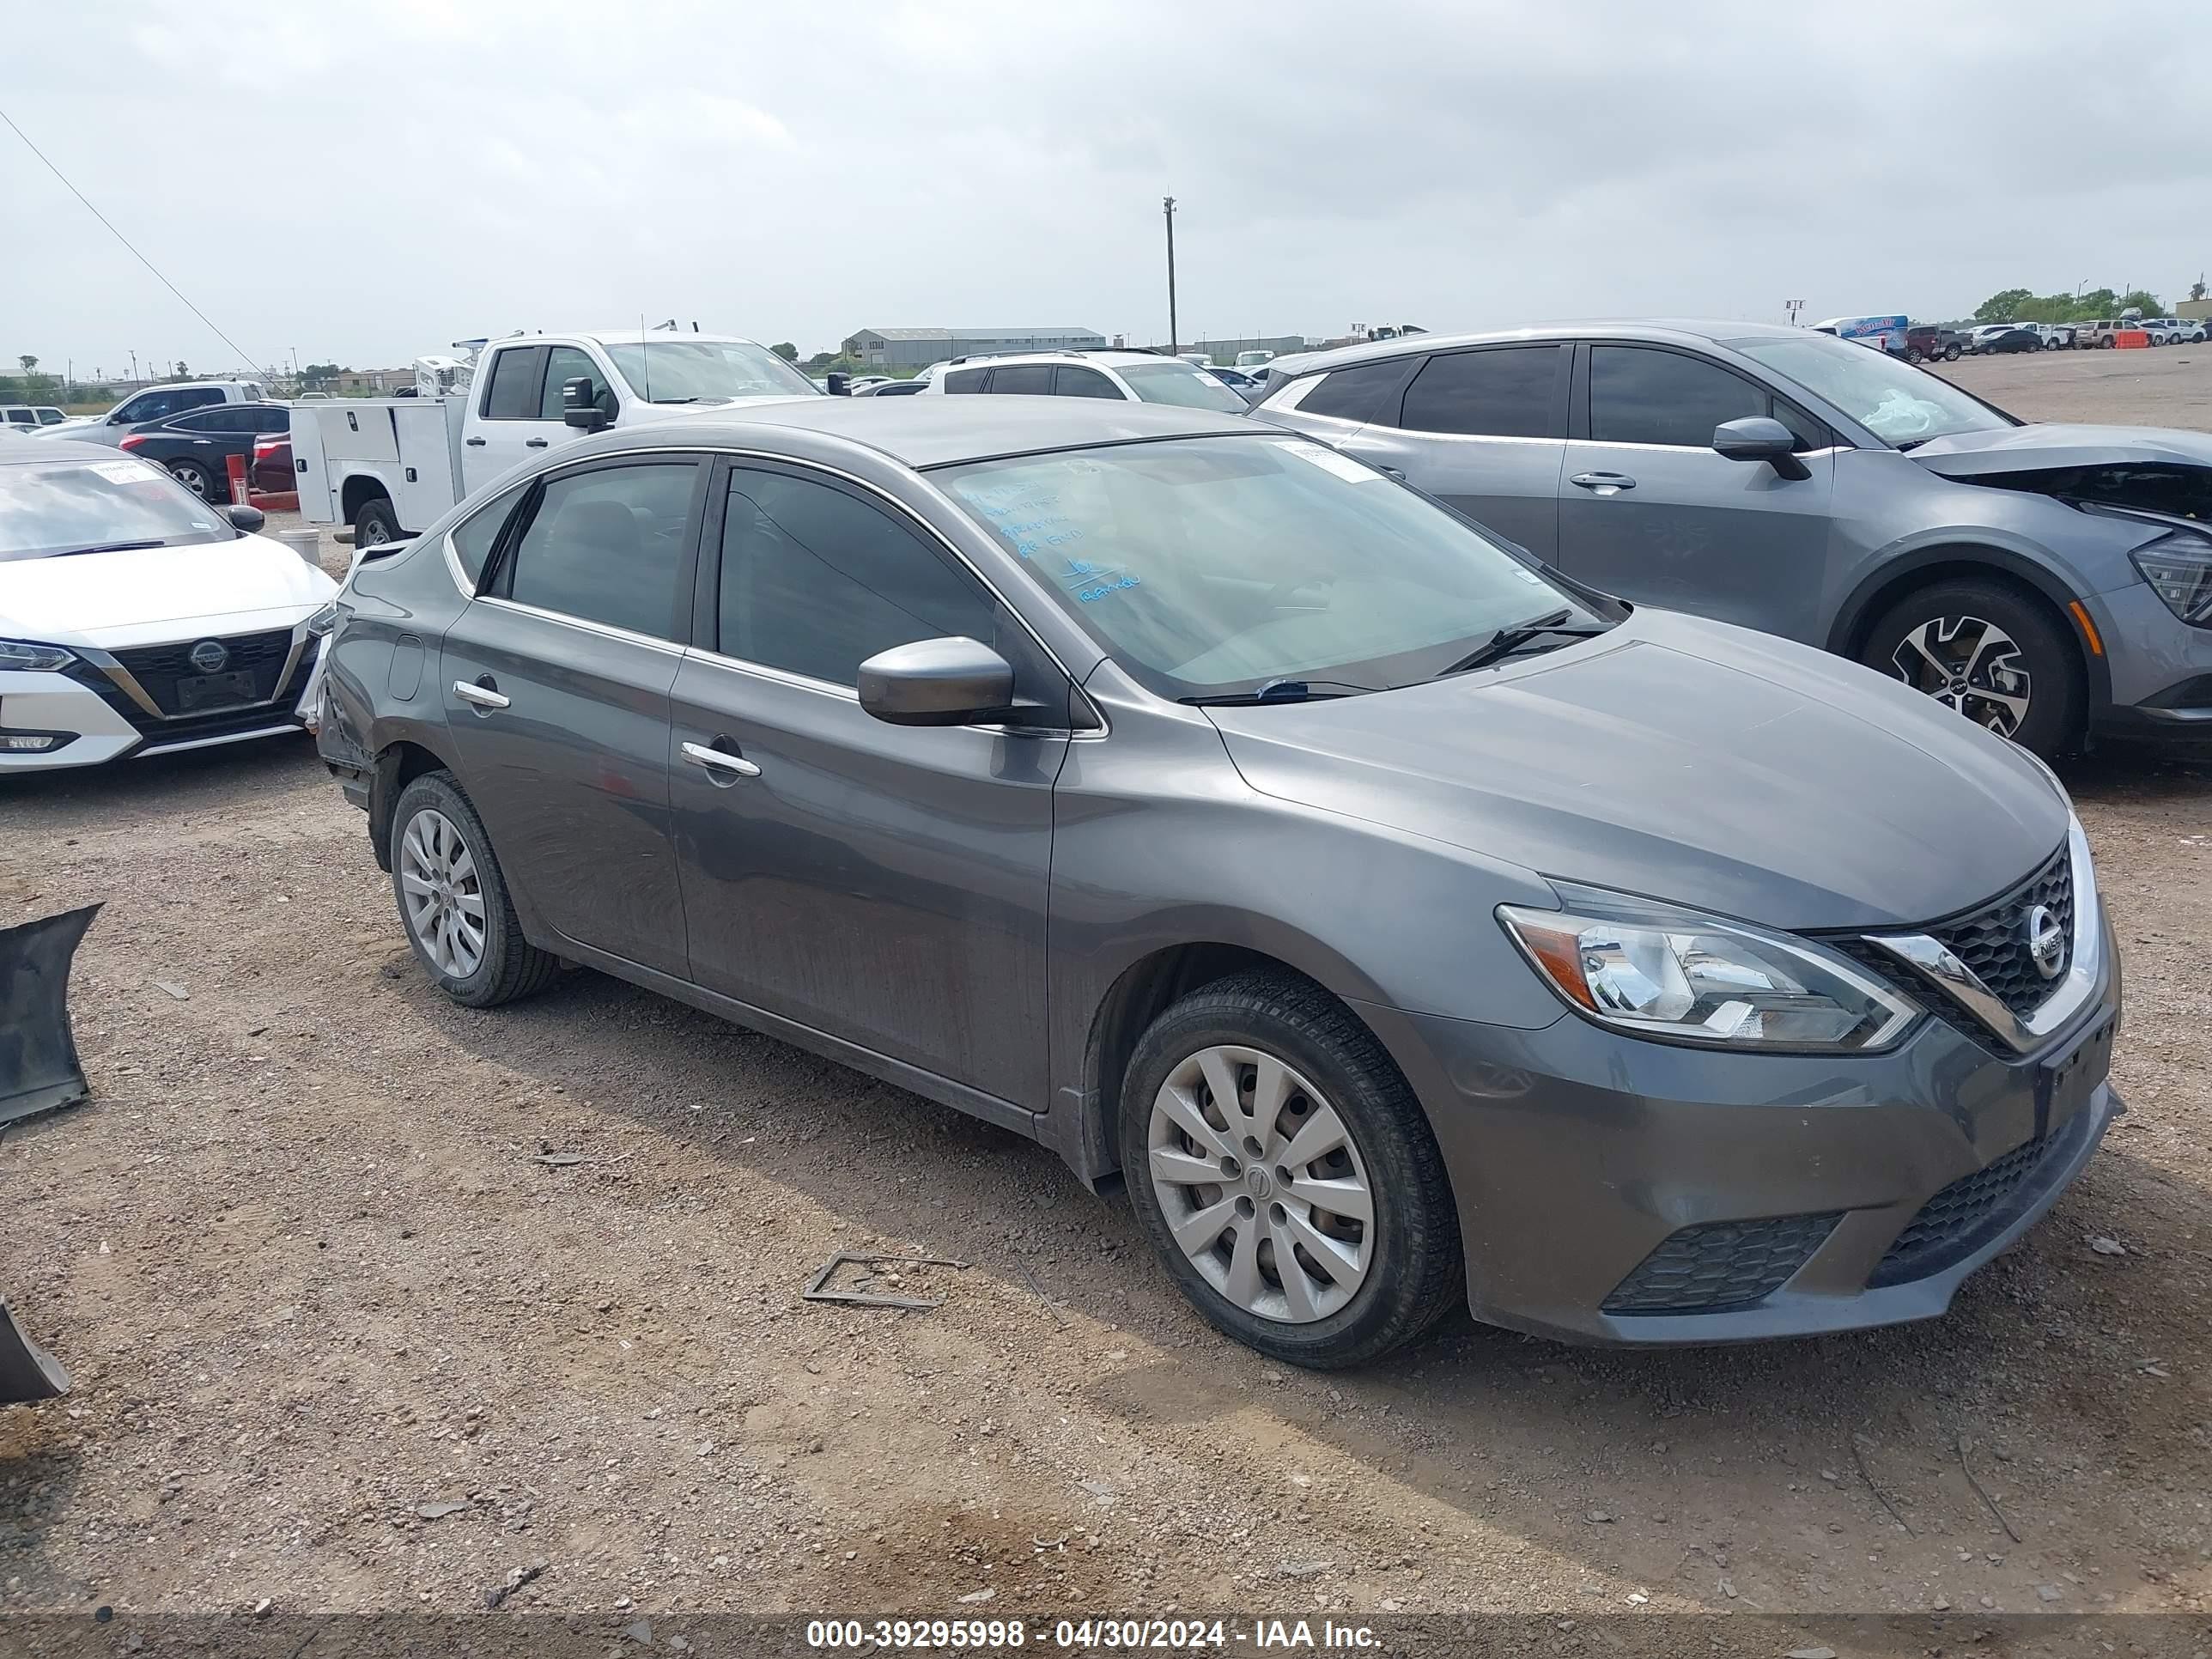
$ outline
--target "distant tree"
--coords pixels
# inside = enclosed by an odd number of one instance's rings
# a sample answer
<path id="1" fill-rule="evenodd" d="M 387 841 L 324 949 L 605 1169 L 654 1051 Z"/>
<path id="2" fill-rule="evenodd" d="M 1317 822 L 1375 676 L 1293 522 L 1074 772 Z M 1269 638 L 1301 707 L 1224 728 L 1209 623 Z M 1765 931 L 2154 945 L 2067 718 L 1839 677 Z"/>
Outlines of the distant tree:
<path id="1" fill-rule="evenodd" d="M 836 361 L 836 354 L 827 351 L 819 351 L 808 359 L 806 366 L 811 368 L 822 368 Z"/>
<path id="2" fill-rule="evenodd" d="M 1976 310 L 1974 316 L 1978 321 L 1984 323 L 2008 323 L 2018 319 L 2021 304 L 2033 301 L 2031 291 L 2024 288 L 2015 288 L 1999 292 L 1984 301 Z"/>
<path id="3" fill-rule="evenodd" d="M 795 344 L 788 342 L 775 343 L 770 349 L 775 354 L 791 362 L 795 362 L 799 354 Z"/>
<path id="4" fill-rule="evenodd" d="M 301 368 L 298 375 L 299 383 L 302 389 L 319 389 L 347 371 L 335 362 L 319 363 L 309 363 Z"/>
<path id="5" fill-rule="evenodd" d="M 190 371 L 185 361 L 179 360 L 175 362 L 173 371 L 173 378 L 179 380 L 186 380 L 191 378 Z"/>
<path id="6" fill-rule="evenodd" d="M 2207 296 L 2207 284 L 2204 279 L 2201 277 L 2191 284 L 2189 297 L 2191 301 L 2203 301 Z"/>
<path id="7" fill-rule="evenodd" d="M 2160 316 L 2164 314 L 2163 307 L 2156 296 L 2148 290 L 2137 289 L 2121 296 L 2118 302 L 2119 308 L 2123 311 L 2131 307 L 2139 309 L 2147 316 Z"/>

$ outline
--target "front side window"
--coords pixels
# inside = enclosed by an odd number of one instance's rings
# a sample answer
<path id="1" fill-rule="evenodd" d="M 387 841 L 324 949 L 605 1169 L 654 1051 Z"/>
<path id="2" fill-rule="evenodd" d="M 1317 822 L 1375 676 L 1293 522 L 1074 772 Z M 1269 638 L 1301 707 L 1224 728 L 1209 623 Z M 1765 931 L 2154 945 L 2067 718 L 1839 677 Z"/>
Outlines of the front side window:
<path id="1" fill-rule="evenodd" d="M 1233 436 L 1113 446 L 963 465 L 932 474 L 965 511 L 1030 569 L 1038 586 L 1147 688 L 1168 697 L 1248 695 L 1276 680 L 1328 679 L 1322 691 L 1383 689 L 1443 672 L 1498 630 L 1547 617 L 1586 628 L 1603 619 L 1460 519 L 1358 462 L 1303 439 Z"/>
<path id="2" fill-rule="evenodd" d="M 1000 625 L 996 604 L 914 528 L 867 501 L 831 485 L 779 472 L 739 469 L 731 474 L 724 520 L 718 605 L 720 651 L 725 655 L 839 685 L 856 685 L 859 664 L 879 652 L 919 640 L 962 635 L 996 645 Z"/>
<path id="3" fill-rule="evenodd" d="M 679 404 L 724 402 L 753 398 L 820 395 L 820 390 L 805 375 L 776 354 L 750 342 L 687 339 L 672 336 L 641 343 L 605 343 L 605 348 L 617 372 L 638 397 L 653 404 Z"/>
<path id="4" fill-rule="evenodd" d="M 591 382 L 592 389 L 592 401 L 611 416 L 616 412 L 611 392 L 605 386 L 604 375 L 586 354 L 573 346 L 556 345 L 550 348 L 538 414 L 540 420 L 563 421 L 566 412 L 564 389 L 568 381 L 580 377 Z"/>
<path id="5" fill-rule="evenodd" d="M 184 489 L 162 468 L 125 456 L 110 459 L 0 466 L 0 562 L 123 549 L 191 545 L 233 539 L 239 533 L 205 502 Z"/>
<path id="6" fill-rule="evenodd" d="M 1428 361 L 1407 390 L 1400 426 L 1416 431 L 1475 435 L 1563 439 L 1561 370 L 1569 356 L 1565 347 L 1548 345 L 1479 349 L 1437 355 Z"/>
<path id="7" fill-rule="evenodd" d="M 1591 348 L 1589 375 L 1589 435 L 1593 441 L 1709 448 L 1717 425 L 1742 417 L 1766 416 L 1769 404 L 1765 391 L 1718 365 L 1677 353 L 1642 348 L 1600 345 Z M 1841 348 L 1871 356 L 1863 345 Z"/>
<path id="8" fill-rule="evenodd" d="M 135 423 L 163 418 L 189 406 L 178 402 L 172 393 L 148 393 L 125 404 L 118 413 L 119 420 L 125 423 Z"/>
<path id="9" fill-rule="evenodd" d="M 1108 377 L 1094 369 L 1063 365 L 1057 368 L 1053 387 L 1055 395 L 1122 400 L 1122 394 Z"/>
<path id="10" fill-rule="evenodd" d="M 540 609 L 658 638 L 678 639 L 677 599 L 697 466 L 686 461 L 605 467 L 547 480 L 498 576 L 500 596 Z"/>
<path id="11" fill-rule="evenodd" d="M 1186 362 L 1164 361 L 1150 364 L 1116 365 L 1116 371 L 1138 399 L 1158 404 L 1242 414 L 1249 408 L 1243 398 L 1210 374 Z"/>
<path id="12" fill-rule="evenodd" d="M 531 420 L 538 417 L 547 349 L 544 345 L 511 348 L 495 353 L 481 412 L 482 418 L 489 420 Z"/>
<path id="13" fill-rule="evenodd" d="M 481 582 L 484 568 L 502 526 L 530 487 L 526 482 L 503 492 L 451 531 L 447 538 L 465 573 L 472 590 Z"/>
<path id="14" fill-rule="evenodd" d="M 1882 354 L 1833 342 L 1792 337 L 1750 339 L 1734 343 L 1735 349 L 1771 373 L 1793 382 L 1833 406 L 1885 441 L 1903 448 L 1929 439 L 1970 432 L 2003 430 L 2016 422 L 1937 376 Z"/>

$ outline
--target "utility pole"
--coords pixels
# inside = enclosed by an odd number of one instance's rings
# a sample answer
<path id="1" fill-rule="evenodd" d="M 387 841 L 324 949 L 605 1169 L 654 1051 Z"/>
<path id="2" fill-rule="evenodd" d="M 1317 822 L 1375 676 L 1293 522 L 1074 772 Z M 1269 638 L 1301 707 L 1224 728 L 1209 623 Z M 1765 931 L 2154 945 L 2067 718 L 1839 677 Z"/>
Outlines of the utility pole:
<path id="1" fill-rule="evenodd" d="M 1171 195 L 1163 198 L 1166 239 L 1168 300 L 1170 317 L 1170 331 L 1169 356 L 1176 356 L 1178 343 L 1176 314 L 1174 234 L 1175 199 Z"/>
<path id="2" fill-rule="evenodd" d="M 300 377 L 300 368 L 297 346 L 291 346 L 289 349 L 292 360 L 293 377 L 296 386 Z"/>
<path id="3" fill-rule="evenodd" d="M 134 349 L 130 351 L 131 368 L 131 378 L 134 384 L 137 381 L 137 355 Z"/>

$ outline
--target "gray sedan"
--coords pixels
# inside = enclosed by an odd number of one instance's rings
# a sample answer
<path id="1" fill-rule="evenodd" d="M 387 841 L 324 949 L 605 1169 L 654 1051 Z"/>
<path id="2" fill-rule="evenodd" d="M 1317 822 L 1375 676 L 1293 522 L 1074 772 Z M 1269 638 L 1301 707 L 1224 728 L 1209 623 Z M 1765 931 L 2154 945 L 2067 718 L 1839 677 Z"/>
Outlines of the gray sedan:
<path id="1" fill-rule="evenodd" d="M 1256 405 L 1255 416 L 1333 444 L 1439 497 L 1570 574 L 1630 600 L 1679 608 L 1826 647 L 1890 674 L 1985 726 L 2045 756 L 2106 735 L 2202 744 L 2212 737 L 2212 437 L 2193 431 L 2025 423 L 1937 377 L 1869 348 L 1807 330 L 1738 323 L 1589 324 L 1462 337 L 1425 336 L 1306 357 Z"/>
<path id="2" fill-rule="evenodd" d="M 2039 1217 L 2088 1159 L 2119 1104 L 2106 1083 L 2119 975 L 2086 844 L 2061 788 L 2038 761 L 1879 675 L 1774 637 L 1613 599 L 1550 572 L 1355 459 L 1236 416 L 1134 403 L 997 397 L 786 404 L 735 422 L 659 424 L 580 440 L 511 474 L 410 542 L 368 550 L 335 605 L 319 741 L 368 832 L 422 969 L 455 1002 L 481 1009 L 547 988 L 561 960 L 586 964 L 810 1048 L 1050 1146 L 1088 1183 L 1126 1186 L 1158 1258 L 1207 1320 L 1270 1356 L 1317 1367 L 1369 1361 L 1462 1305 L 1497 1323 L 1593 1341 L 1667 1344 L 1842 1329 L 1939 1314 L 1964 1277 Z"/>

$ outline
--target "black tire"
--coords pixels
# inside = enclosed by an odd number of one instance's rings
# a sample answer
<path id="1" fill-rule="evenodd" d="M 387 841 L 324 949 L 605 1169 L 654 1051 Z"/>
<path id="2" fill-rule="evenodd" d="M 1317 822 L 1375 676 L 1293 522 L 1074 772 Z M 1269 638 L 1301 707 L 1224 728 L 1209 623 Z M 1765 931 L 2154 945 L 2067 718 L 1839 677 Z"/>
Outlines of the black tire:
<path id="1" fill-rule="evenodd" d="M 1429 1123 L 1408 1085 L 1374 1035 L 1327 991 L 1287 973 L 1255 972 L 1214 982 L 1182 999 L 1156 1018 L 1138 1043 L 1124 1079 L 1120 1128 L 1122 1168 L 1139 1225 L 1185 1295 L 1214 1328 L 1272 1358 L 1315 1370 L 1363 1365 L 1425 1332 L 1465 1300 L 1461 1235 L 1450 1186 Z M 1369 1176 L 1375 1213 L 1367 1275 L 1346 1306 L 1304 1324 L 1265 1318 L 1236 1304 L 1207 1281 L 1175 1240 L 1151 1172 L 1149 1139 L 1152 1103 L 1171 1071 L 1187 1058 L 1216 1043 L 1261 1049 L 1286 1062 L 1326 1097 L 1347 1129 Z"/>
<path id="2" fill-rule="evenodd" d="M 1860 659 L 1868 666 L 1903 679 L 1893 659 L 1899 647 L 1926 623 L 1947 617 L 1974 617 L 1993 623 L 2011 637 L 2029 677 L 2029 706 L 2017 729 L 2002 734 L 2045 759 L 2068 750 L 2079 740 L 2083 725 L 2085 695 L 2081 655 L 2059 620 L 2042 600 L 2002 582 L 1965 578 L 1937 582 L 1905 596 L 1878 618 L 1869 631 Z"/>
<path id="3" fill-rule="evenodd" d="M 1905 355 L 1906 362 L 1917 366 L 1926 361 L 1923 354 L 1917 348 L 1908 347 Z"/>
<path id="4" fill-rule="evenodd" d="M 436 771 L 420 775 L 408 783 L 395 807 L 389 831 L 393 890 L 402 924 L 417 958 L 442 992 L 456 1002 L 472 1008 L 489 1008 L 535 994 L 551 982 L 558 969 L 558 958 L 531 944 L 524 935 L 489 838 L 471 803 L 449 773 Z M 403 881 L 402 845 L 410 823 L 425 809 L 434 809 L 457 829 L 476 868 L 485 915 L 485 939 L 482 959 L 474 971 L 464 977 L 446 972 L 434 960 L 410 921 Z"/>
<path id="5" fill-rule="evenodd" d="M 1943 355 L 1947 362 L 1957 362 L 1962 355 L 1961 348 L 1955 343 L 1946 346 Z"/>
<path id="6" fill-rule="evenodd" d="M 227 505 L 228 495 L 227 480 L 218 481 L 210 470 L 199 463 L 190 459 L 177 459 L 167 464 L 167 469 L 177 481 L 198 498 L 213 505 Z"/>
<path id="7" fill-rule="evenodd" d="M 355 541 L 356 548 L 399 540 L 404 536 L 395 510 L 387 497 L 377 496 L 363 501 L 354 516 Z"/>

